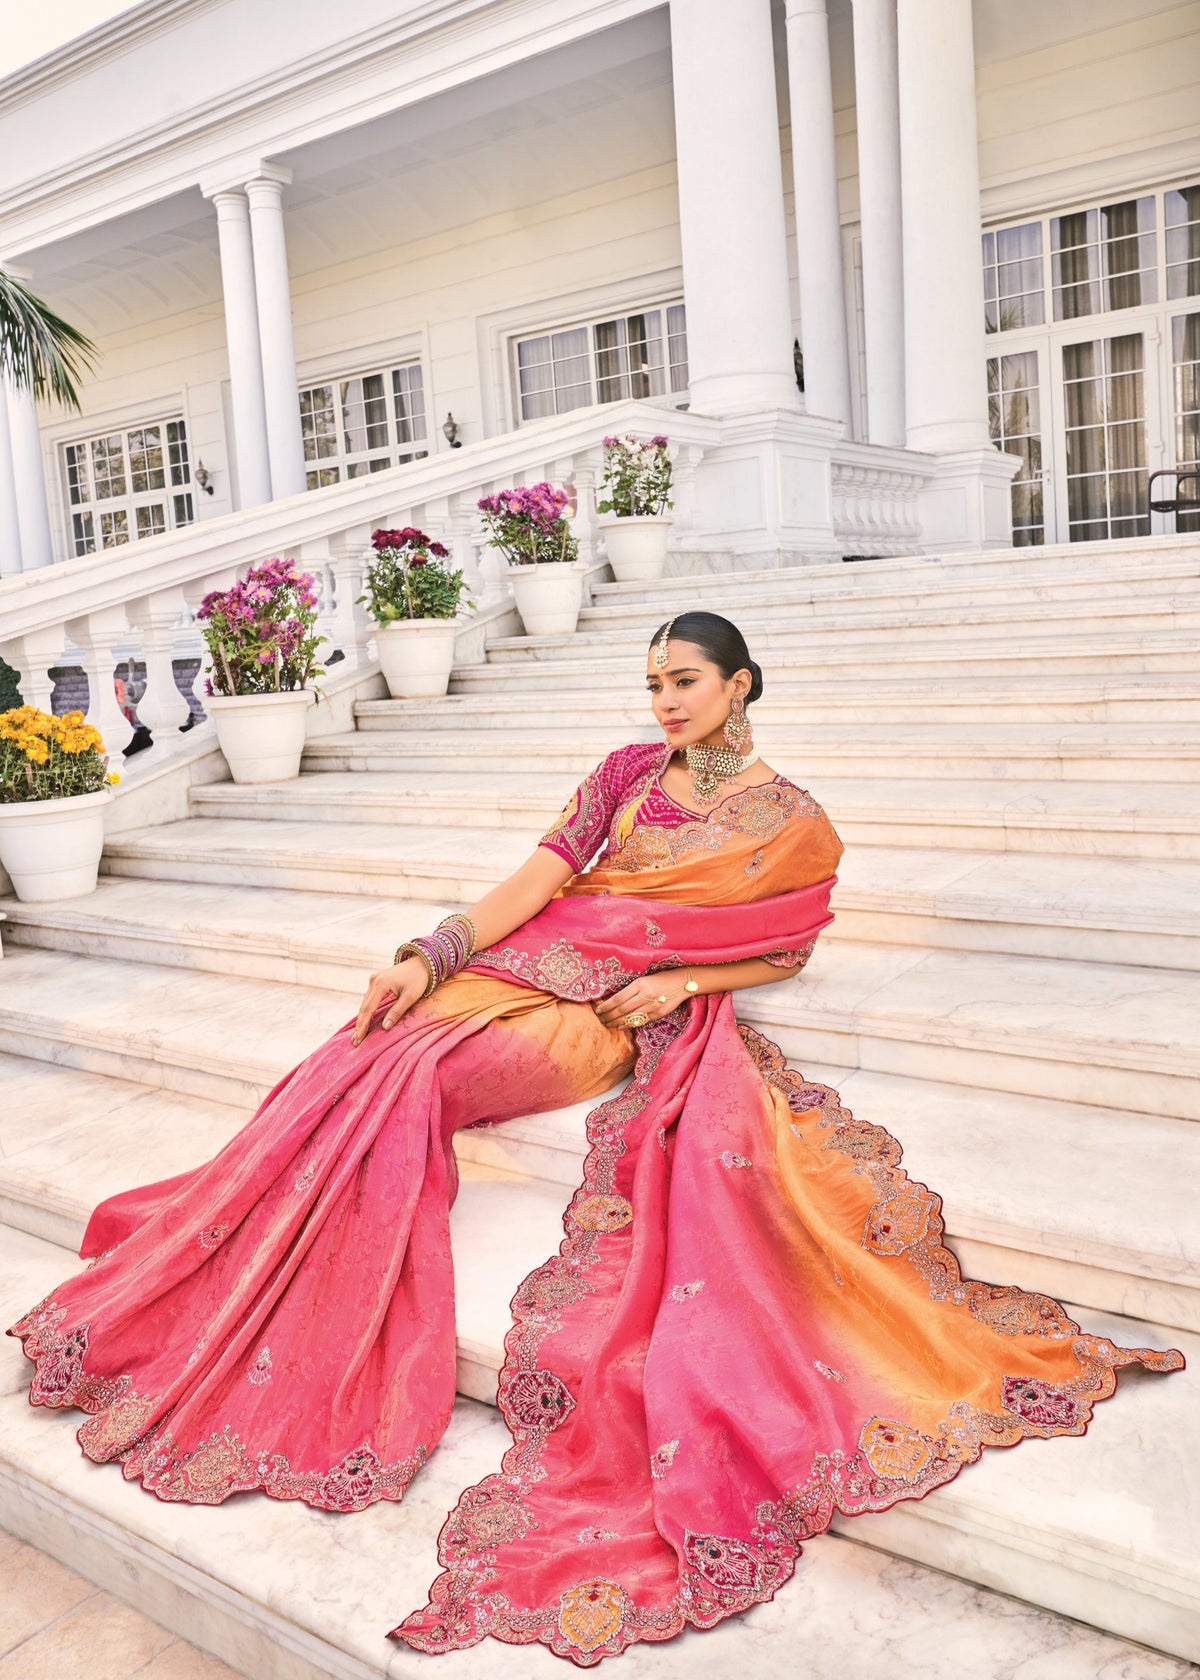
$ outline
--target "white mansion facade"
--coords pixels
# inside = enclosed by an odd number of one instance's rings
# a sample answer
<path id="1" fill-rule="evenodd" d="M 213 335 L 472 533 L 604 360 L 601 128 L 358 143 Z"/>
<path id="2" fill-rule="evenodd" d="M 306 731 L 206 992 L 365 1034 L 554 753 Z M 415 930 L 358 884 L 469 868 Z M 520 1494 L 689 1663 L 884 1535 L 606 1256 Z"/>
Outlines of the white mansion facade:
<path id="1" fill-rule="evenodd" d="M 1011 0 L 409 0 L 147 0 L 0 83 L 0 260 L 100 347 L 79 414 L 0 401 L 0 570 L 25 572 L 367 477 L 542 423 L 539 461 L 553 458 L 553 420 L 596 405 L 649 398 L 651 428 L 670 431 L 672 408 L 712 423 L 694 462 L 690 544 L 779 564 L 829 556 L 1124 538 L 1149 532 L 1148 475 L 1200 460 L 1200 5 L 1098 0 L 1084 7 Z M 385 501 L 398 505 L 404 478 L 390 476 Z"/>

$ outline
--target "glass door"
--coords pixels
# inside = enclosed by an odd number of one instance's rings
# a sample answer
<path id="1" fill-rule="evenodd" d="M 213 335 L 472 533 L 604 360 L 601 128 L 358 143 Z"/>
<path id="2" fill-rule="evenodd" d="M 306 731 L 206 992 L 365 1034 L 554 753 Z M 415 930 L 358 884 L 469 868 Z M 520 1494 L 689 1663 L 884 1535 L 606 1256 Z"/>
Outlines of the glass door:
<path id="1" fill-rule="evenodd" d="M 1126 538 L 1150 533 L 1146 486 L 1151 462 L 1162 460 L 1162 446 L 1156 353 L 1158 334 L 1139 330 L 1110 335 L 1064 338 L 1056 346 L 1057 376 L 1055 381 L 1057 478 L 1053 520 L 1058 541 L 1088 541 Z"/>

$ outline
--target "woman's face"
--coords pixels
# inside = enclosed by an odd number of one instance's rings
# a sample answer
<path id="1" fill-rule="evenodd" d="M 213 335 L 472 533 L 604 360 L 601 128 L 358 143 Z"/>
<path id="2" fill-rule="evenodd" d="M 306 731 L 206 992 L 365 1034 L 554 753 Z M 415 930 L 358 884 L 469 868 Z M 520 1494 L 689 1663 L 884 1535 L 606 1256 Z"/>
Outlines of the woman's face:
<path id="1" fill-rule="evenodd" d="M 668 642 L 667 668 L 659 669 L 654 659 L 659 643 L 653 644 L 647 656 L 647 684 L 654 714 L 668 741 L 678 749 L 697 744 L 722 744 L 723 731 L 735 695 L 746 696 L 752 679 L 748 669 L 736 672 L 726 680 L 718 667 L 694 644 L 672 636 Z"/>

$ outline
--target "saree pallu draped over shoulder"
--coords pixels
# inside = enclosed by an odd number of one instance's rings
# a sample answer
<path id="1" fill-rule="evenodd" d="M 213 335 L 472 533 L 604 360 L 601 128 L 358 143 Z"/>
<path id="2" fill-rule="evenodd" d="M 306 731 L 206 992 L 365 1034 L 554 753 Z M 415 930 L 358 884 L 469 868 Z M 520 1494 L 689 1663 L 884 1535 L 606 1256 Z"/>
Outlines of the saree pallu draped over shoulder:
<path id="1" fill-rule="evenodd" d="M 444 1524 L 430 1600 L 392 1631 L 421 1652 L 448 1652 L 485 1639 L 542 1644 L 581 1667 L 768 1601 L 835 1514 L 878 1510 L 931 1492 L 992 1446 L 1083 1431 L 1124 1364 L 1178 1370 L 1183 1356 L 1086 1335 L 1049 1296 L 965 1279 L 943 1239 L 940 1197 L 903 1172 L 900 1146 L 881 1126 L 853 1118 L 831 1088 L 803 1079 L 770 1041 L 735 1019 L 730 995 L 701 995 L 633 1034 L 601 1025 L 591 1005 L 640 975 L 751 956 L 800 968 L 824 925 L 841 843 L 811 797 L 779 778 L 698 816 L 667 800 L 656 777 L 662 749 L 630 748 L 604 762 L 545 839 L 582 871 L 561 896 L 384 1032 L 351 1049 L 350 1023 L 285 1078 L 215 1160 L 189 1174 L 113 1198 L 95 1212 L 82 1249 L 94 1262 L 14 1326 L 35 1366 L 32 1403 L 84 1409 L 81 1446 L 165 1499 L 209 1504 L 250 1489 L 340 1512 L 398 1498 L 443 1433 L 453 1404 L 455 1351 L 448 1211 L 456 1186 L 454 1131 L 598 1095 L 633 1076 L 588 1115 L 585 1178 L 566 1209 L 561 1249 L 518 1286 L 498 1393 L 513 1442 L 498 1471 L 466 1490 Z"/>

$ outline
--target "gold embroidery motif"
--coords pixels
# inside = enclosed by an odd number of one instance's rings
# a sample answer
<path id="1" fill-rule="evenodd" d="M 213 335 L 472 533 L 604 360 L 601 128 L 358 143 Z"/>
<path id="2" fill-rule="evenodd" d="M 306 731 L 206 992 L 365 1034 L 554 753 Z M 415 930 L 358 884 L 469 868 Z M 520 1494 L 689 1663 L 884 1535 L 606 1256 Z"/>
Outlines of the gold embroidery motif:
<path id="1" fill-rule="evenodd" d="M 765 842 L 776 836 L 793 818 L 818 815 L 821 809 L 806 792 L 785 783 L 768 783 L 742 790 L 722 803 L 708 817 L 698 817 L 674 827 L 652 824 L 636 824 L 622 844 L 605 858 L 608 867 L 625 871 L 660 868 L 677 864 L 697 852 L 717 852 L 732 836 L 750 836 Z"/>
<path id="2" fill-rule="evenodd" d="M 863 1427 L 859 1442 L 860 1448 L 871 1467 L 880 1475 L 909 1482 L 915 1481 L 930 1462 L 932 1455 L 930 1448 L 919 1432 L 892 1420 L 874 1418 Z"/>
<path id="3" fill-rule="evenodd" d="M 620 1628 L 626 1602 L 626 1594 L 618 1584 L 602 1580 L 593 1580 L 582 1583 L 562 1595 L 559 1623 L 562 1634 L 579 1650 L 590 1654 L 613 1637 Z"/>
<path id="4" fill-rule="evenodd" d="M 612 1232 L 621 1229 L 633 1219 L 633 1208 L 626 1198 L 614 1195 L 593 1194 L 570 1208 L 570 1217 L 580 1229 Z"/>

